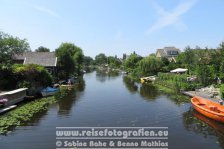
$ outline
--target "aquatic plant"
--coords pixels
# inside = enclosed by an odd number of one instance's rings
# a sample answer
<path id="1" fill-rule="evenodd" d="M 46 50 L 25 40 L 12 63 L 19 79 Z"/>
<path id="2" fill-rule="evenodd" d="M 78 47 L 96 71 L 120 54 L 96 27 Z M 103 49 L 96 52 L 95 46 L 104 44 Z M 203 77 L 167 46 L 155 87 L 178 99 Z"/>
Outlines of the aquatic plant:
<path id="1" fill-rule="evenodd" d="M 6 134 L 7 131 L 11 128 L 13 128 L 17 126 L 20 126 L 29 121 L 35 114 L 45 110 L 48 108 L 48 105 L 53 103 L 57 101 L 56 100 L 54 97 L 47 97 L 49 98 L 45 98 L 33 101 L 19 107 L 14 110 L 9 112 L 5 114 L 0 117 L 0 134 Z"/>

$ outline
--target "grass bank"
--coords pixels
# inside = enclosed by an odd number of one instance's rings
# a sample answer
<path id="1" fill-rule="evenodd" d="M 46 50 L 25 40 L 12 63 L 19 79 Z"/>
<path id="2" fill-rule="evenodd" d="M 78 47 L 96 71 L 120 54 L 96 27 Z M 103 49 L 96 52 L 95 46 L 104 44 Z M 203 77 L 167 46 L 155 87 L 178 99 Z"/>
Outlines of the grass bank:
<path id="1" fill-rule="evenodd" d="M 1 116 L 0 117 L 0 134 L 5 134 L 12 128 L 14 128 L 18 126 L 21 126 L 28 122 L 32 119 L 34 115 L 40 112 L 47 110 L 49 105 L 55 103 L 59 100 L 64 98 L 69 92 L 69 90 L 65 89 L 60 89 L 60 91 L 53 96 L 39 99 L 26 103 L 26 104 L 19 107 Z"/>
<path id="2" fill-rule="evenodd" d="M 160 84 L 159 85 L 157 81 L 154 85 L 155 86 L 160 90 L 160 92 L 164 93 L 170 96 L 171 99 L 175 101 L 175 102 L 179 104 L 182 103 L 186 103 L 190 102 L 190 98 L 187 96 L 182 95 L 180 92 L 178 92 L 174 89 L 167 86 L 164 86 Z"/>
<path id="3" fill-rule="evenodd" d="M 180 93 L 180 89 L 178 85 L 174 84 L 173 82 L 172 86 L 168 81 L 164 80 L 157 79 L 153 84 L 160 92 L 165 94 L 169 95 L 170 98 L 178 104 L 185 103 L 186 103 L 190 102 L 190 98 L 187 96 L 183 95 Z M 140 82 L 139 78 L 135 77 L 137 76 L 130 75 L 125 76 L 131 79 L 136 82 Z"/>
<path id="4" fill-rule="evenodd" d="M 36 100 L 28 103 L 19 107 L 14 110 L 10 111 L 9 112 L 5 114 L 0 117 L 0 134 L 5 134 L 11 128 L 18 127 L 16 126 L 21 126 L 27 122 L 36 114 L 47 109 L 49 104 L 55 103 L 56 101 L 55 97 L 51 96 L 53 97 L 49 97 Z"/>

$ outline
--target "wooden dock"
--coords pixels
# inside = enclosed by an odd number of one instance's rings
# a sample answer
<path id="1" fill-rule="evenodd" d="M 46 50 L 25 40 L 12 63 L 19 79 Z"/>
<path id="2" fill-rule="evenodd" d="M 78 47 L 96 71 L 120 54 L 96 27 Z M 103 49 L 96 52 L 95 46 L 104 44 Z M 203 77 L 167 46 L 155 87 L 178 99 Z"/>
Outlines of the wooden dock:
<path id="1" fill-rule="evenodd" d="M 181 93 L 190 97 L 198 96 L 204 98 L 211 100 L 215 102 L 219 103 L 221 99 L 218 97 L 217 96 L 211 97 L 211 95 L 197 91 L 182 91 Z"/>

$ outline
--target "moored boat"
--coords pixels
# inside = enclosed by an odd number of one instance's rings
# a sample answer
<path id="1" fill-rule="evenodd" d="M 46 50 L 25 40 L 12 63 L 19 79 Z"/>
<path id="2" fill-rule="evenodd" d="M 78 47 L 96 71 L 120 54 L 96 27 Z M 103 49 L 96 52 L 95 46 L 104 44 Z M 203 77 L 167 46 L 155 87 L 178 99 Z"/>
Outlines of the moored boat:
<path id="1" fill-rule="evenodd" d="M 26 92 L 28 88 L 21 88 L 19 89 L 18 89 L 2 93 L 0 93 L 0 100 L 3 102 L 4 99 L 8 99 L 7 100 L 4 104 L 4 106 L 12 106 L 10 105 L 16 104 L 24 100 L 25 95 L 26 97 Z"/>
<path id="2" fill-rule="evenodd" d="M 0 109 L 0 114 L 2 114 L 13 109 L 17 107 L 17 105 L 11 105 L 11 106 L 3 108 L 4 109 Z"/>
<path id="3" fill-rule="evenodd" d="M 141 83 L 150 82 L 152 82 L 156 80 L 156 77 L 154 76 L 150 76 L 148 77 L 144 77 L 140 78 Z"/>
<path id="4" fill-rule="evenodd" d="M 210 100 L 206 99 L 196 96 L 194 96 L 191 100 L 191 102 L 195 110 L 196 110 L 200 113 L 208 117 L 217 121 L 222 122 L 224 123 L 224 106 Z"/>
<path id="5" fill-rule="evenodd" d="M 43 97 L 50 96 L 54 95 L 58 90 L 58 88 L 54 88 L 49 87 L 45 88 L 41 90 L 41 94 Z"/>

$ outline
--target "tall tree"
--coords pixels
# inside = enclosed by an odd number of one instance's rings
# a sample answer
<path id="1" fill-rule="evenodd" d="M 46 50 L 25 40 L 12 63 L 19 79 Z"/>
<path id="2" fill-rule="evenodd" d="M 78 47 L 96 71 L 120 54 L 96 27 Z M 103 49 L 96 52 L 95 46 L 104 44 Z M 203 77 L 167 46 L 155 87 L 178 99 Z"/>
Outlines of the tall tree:
<path id="1" fill-rule="evenodd" d="M 139 60 L 138 66 L 141 73 L 141 75 L 154 75 L 159 71 L 160 71 L 161 68 L 163 63 L 162 62 L 162 61 L 154 56 L 150 56 L 143 58 L 140 62 Z"/>
<path id="2" fill-rule="evenodd" d="M 50 52 L 50 49 L 49 49 L 45 47 L 41 46 L 39 47 L 34 51 L 37 52 Z"/>
<path id="3" fill-rule="evenodd" d="M 100 65 L 107 64 L 107 56 L 103 53 L 101 53 L 95 56 L 95 63 L 96 65 Z"/>
<path id="4" fill-rule="evenodd" d="M 72 43 L 63 43 L 54 51 L 56 51 L 56 55 L 58 58 L 58 63 L 60 71 L 59 77 L 62 78 L 68 78 L 70 74 L 71 75 L 75 73 L 80 73 L 80 70 L 83 63 L 83 60 L 84 56 L 82 52 L 82 49 L 78 47 Z"/>
<path id="5" fill-rule="evenodd" d="M 12 63 L 12 56 L 15 54 L 20 54 L 26 51 L 30 51 L 30 47 L 29 44 L 26 39 L 19 39 L 18 37 L 14 37 L 8 34 L 6 34 L 2 32 L 0 32 L 0 64 L 8 64 Z"/>
<path id="6" fill-rule="evenodd" d="M 83 62 L 85 66 L 89 66 L 93 64 L 93 58 L 92 58 L 89 56 L 84 56 L 84 58 Z"/>
<path id="7" fill-rule="evenodd" d="M 73 51 L 73 58 L 75 61 L 76 66 L 76 70 L 78 73 L 79 75 L 81 72 L 81 70 L 83 65 L 84 59 L 84 55 L 82 49 L 76 46 L 72 47 L 74 48 Z"/>
<path id="8" fill-rule="evenodd" d="M 143 58 L 139 56 L 136 54 L 132 54 L 125 60 L 124 65 L 126 70 L 131 71 L 137 67 L 137 63 Z"/>
<path id="9" fill-rule="evenodd" d="M 110 67 L 115 68 L 119 68 L 121 66 L 122 62 L 118 59 L 116 55 L 114 56 L 116 57 L 110 56 L 108 58 L 108 63 Z"/>

